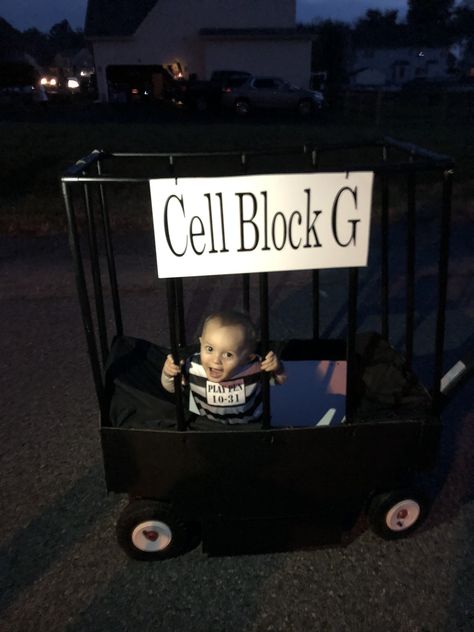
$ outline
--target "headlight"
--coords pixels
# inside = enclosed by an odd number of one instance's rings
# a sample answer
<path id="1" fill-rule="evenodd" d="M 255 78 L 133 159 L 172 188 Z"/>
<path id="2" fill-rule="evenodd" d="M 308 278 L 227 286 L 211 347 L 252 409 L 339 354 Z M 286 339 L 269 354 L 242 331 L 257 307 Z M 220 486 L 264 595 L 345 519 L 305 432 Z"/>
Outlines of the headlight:
<path id="1" fill-rule="evenodd" d="M 49 85 L 52 86 L 56 86 L 57 84 L 57 80 L 55 78 L 51 78 L 49 81 Z"/>

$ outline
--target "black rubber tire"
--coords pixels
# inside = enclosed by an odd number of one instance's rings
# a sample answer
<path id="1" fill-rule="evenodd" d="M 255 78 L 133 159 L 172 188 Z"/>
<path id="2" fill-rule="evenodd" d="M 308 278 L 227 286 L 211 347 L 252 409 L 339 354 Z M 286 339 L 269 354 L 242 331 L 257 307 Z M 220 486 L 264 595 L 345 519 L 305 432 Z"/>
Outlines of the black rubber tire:
<path id="1" fill-rule="evenodd" d="M 207 99 L 203 96 L 196 98 L 195 104 L 195 108 L 197 112 L 199 112 L 203 113 L 208 111 L 209 109 L 209 103 Z"/>
<path id="2" fill-rule="evenodd" d="M 313 113 L 314 109 L 313 103 L 309 100 L 307 99 L 303 99 L 305 100 L 300 101 L 298 105 L 298 113 L 302 116 L 309 116 Z"/>
<path id="3" fill-rule="evenodd" d="M 246 116 L 249 114 L 250 110 L 250 106 L 249 102 L 245 99 L 237 99 L 234 104 L 234 113 L 240 116 Z"/>
<path id="4" fill-rule="evenodd" d="M 418 491 L 411 489 L 393 491 L 377 495 L 371 500 L 368 512 L 368 521 L 372 531 L 384 539 L 389 540 L 401 539 L 408 536 L 419 527 L 427 515 L 428 509 L 427 499 Z"/>
<path id="5" fill-rule="evenodd" d="M 175 514 L 170 505 L 158 501 L 144 500 L 133 500 L 122 512 L 117 522 L 116 529 L 117 541 L 130 558 L 145 561 L 163 560 L 177 556 L 191 549 L 191 535 L 185 523 Z"/>

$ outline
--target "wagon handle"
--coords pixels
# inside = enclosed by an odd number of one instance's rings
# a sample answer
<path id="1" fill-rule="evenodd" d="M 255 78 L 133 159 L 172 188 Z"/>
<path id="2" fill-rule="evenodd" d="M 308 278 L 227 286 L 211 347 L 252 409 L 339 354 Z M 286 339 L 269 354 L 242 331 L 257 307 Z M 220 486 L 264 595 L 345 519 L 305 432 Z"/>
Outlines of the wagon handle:
<path id="1" fill-rule="evenodd" d="M 441 407 L 447 404 L 451 399 L 454 393 L 465 383 L 467 379 L 471 378 L 474 373 L 474 338 L 471 338 L 467 346 L 468 350 L 463 355 L 443 376 L 440 383 L 441 403 Z"/>

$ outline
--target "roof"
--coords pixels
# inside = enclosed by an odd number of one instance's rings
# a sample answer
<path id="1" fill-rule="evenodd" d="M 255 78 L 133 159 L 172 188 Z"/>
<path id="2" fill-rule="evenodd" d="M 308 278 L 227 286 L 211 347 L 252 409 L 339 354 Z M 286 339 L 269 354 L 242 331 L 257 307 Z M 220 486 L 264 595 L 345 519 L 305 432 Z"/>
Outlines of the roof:
<path id="1" fill-rule="evenodd" d="M 123 37 L 132 36 L 151 10 L 156 4 L 158 0 L 88 0 L 88 2 L 85 25 L 85 35 L 90 38 L 101 37 Z"/>
<path id="2" fill-rule="evenodd" d="M 88 0 L 85 24 L 85 34 L 87 38 L 128 37 L 132 36 L 143 21 L 159 0 Z M 222 38 L 229 39 L 314 39 L 314 34 L 309 34 L 303 30 L 295 28 L 203 28 L 199 31 L 201 36 L 207 39 L 218 39 Z"/>

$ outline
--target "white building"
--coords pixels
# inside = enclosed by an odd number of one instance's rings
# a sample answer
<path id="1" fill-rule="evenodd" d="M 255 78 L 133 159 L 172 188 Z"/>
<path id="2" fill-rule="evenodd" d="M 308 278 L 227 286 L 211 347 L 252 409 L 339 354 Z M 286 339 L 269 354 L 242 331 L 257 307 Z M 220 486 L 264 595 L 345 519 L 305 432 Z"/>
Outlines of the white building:
<path id="1" fill-rule="evenodd" d="M 448 47 L 430 48 L 416 48 L 400 47 L 398 48 L 359 48 L 354 51 L 351 74 L 352 79 L 351 83 L 355 86 L 369 85 L 370 81 L 374 80 L 372 85 L 401 85 L 416 78 L 437 79 L 445 79 L 451 76 L 450 71 L 451 55 Z"/>
<path id="2" fill-rule="evenodd" d="M 109 97 L 108 86 L 116 68 L 127 69 L 131 73 L 149 73 L 154 92 L 158 95 L 160 90 L 160 68 L 166 68 L 185 77 L 195 75 L 201 79 L 208 79 L 213 70 L 243 70 L 258 74 L 277 75 L 303 87 L 309 86 L 311 71 L 311 35 L 296 31 L 296 0 L 119 0 L 89 0 L 86 18 L 85 33 L 93 46 L 99 95 L 100 100 L 107 101 Z"/>

